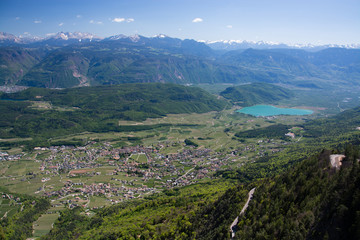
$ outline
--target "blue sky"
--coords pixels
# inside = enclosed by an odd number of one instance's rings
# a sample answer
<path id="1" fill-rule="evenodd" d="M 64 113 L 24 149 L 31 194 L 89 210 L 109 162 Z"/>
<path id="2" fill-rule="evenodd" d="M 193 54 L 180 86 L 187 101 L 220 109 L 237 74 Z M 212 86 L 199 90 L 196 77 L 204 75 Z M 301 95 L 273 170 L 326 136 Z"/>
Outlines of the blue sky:
<path id="1" fill-rule="evenodd" d="M 130 35 L 137 34 L 148 36 L 153 36 L 160 33 L 183 39 L 187 38 L 199 40 L 231 40 L 268 41 L 288 43 L 343 44 L 360 43 L 360 0 L 242 0 L 103 0 L 0 0 L 0 31 L 21 35 L 29 34 L 41 36 L 62 31 L 74 31 L 89 32 L 104 37 L 120 34 Z"/>

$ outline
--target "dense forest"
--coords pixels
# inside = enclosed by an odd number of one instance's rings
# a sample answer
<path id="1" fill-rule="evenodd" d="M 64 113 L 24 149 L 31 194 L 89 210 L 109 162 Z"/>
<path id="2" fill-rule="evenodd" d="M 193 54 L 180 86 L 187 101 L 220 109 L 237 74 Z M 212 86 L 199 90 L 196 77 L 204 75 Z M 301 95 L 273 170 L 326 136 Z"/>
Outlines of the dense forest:
<path id="1" fill-rule="evenodd" d="M 340 171 L 331 167 L 329 163 L 329 157 L 332 151 L 324 150 L 318 155 L 310 158 L 302 162 L 293 170 L 259 184 L 244 218 L 241 219 L 238 225 L 237 239 L 265 239 L 269 238 L 288 239 L 359 239 L 360 235 L 360 214 L 360 171 L 358 158 L 359 156 L 359 147 L 348 145 L 345 150 L 346 157 L 343 161 L 343 165 Z"/>
<path id="2" fill-rule="evenodd" d="M 260 137 L 261 138 L 285 138 L 285 134 L 290 131 L 289 130 L 290 126 L 281 124 L 277 124 L 275 125 L 271 125 L 265 128 L 253 129 L 254 130 L 241 131 L 236 133 L 235 136 L 241 139 L 252 138 Z"/>
<path id="3" fill-rule="evenodd" d="M 124 120 L 141 121 L 147 118 L 161 117 L 167 114 L 178 113 L 200 113 L 223 110 L 228 105 L 226 101 L 221 100 L 201 89 L 172 84 L 161 84 L 152 83 L 148 84 L 125 84 L 114 86 L 106 86 L 75 88 L 61 90 L 34 88 L 30 88 L 22 92 L 0 95 L 0 111 L 8 113 L 0 119 L 1 134 L 2 138 L 21 137 L 47 138 L 72 133 L 87 131 L 97 132 L 142 130 L 161 127 L 161 125 L 151 126 L 119 126 L 118 120 Z"/>

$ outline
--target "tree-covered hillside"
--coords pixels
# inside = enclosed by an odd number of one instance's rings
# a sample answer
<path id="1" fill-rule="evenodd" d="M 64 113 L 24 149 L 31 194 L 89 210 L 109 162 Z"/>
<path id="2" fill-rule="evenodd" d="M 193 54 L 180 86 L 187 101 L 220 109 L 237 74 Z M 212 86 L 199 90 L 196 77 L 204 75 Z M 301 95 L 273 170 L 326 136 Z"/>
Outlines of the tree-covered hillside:
<path id="1" fill-rule="evenodd" d="M 20 79 L 45 56 L 47 50 L 43 49 L 36 49 L 17 47 L 0 47 L 0 85 L 9 85 L 16 84 L 18 81 Z"/>
<path id="2" fill-rule="evenodd" d="M 340 171 L 330 166 L 330 151 L 324 151 L 320 154 L 300 163 L 295 169 L 287 172 L 282 175 L 266 181 L 258 186 L 244 218 L 241 219 L 238 225 L 238 231 L 236 234 L 236 239 L 265 239 L 269 238 L 286 239 L 359 239 L 360 235 L 359 231 L 360 227 L 360 168 L 358 159 L 359 155 L 359 150 L 358 146 L 347 146 L 345 153 L 346 157 L 343 161 L 343 165 Z"/>
<path id="3" fill-rule="evenodd" d="M 251 83 L 253 84 L 242 85 L 234 87 L 229 87 L 219 94 L 229 100 L 241 106 L 248 106 L 267 103 L 268 104 L 272 104 L 283 99 L 289 99 L 295 95 L 289 90 L 282 87 L 276 86 L 271 84 L 261 83 Z"/>
<path id="4" fill-rule="evenodd" d="M 227 82 L 232 83 L 254 81 L 256 78 L 259 81 L 265 80 L 266 76 L 252 72 L 240 67 L 234 67 L 230 65 L 216 63 L 206 54 L 202 54 L 204 48 L 208 48 L 196 42 L 182 42 L 179 46 L 163 42 L 153 40 L 143 44 L 124 41 L 108 41 L 93 43 L 72 45 L 54 50 L 45 57 L 36 65 L 32 67 L 26 75 L 19 79 L 18 85 L 53 88 L 64 88 L 78 86 L 109 85 L 124 83 L 149 82 L 176 83 L 180 84 L 195 83 L 216 83 Z M 213 55 L 212 50 L 206 49 Z M 189 48 L 194 50 L 190 52 Z"/>
<path id="5" fill-rule="evenodd" d="M 0 106 L 0 111 L 8 113 L 0 121 L 2 137 L 29 136 L 48 137 L 83 131 L 105 132 L 110 131 L 121 131 L 125 127 L 117 125 L 119 120 L 144 120 L 148 118 L 160 117 L 167 114 L 188 113 L 200 113 L 223 110 L 228 103 L 221 100 L 201 89 L 171 84 L 155 84 L 125 84 L 114 86 L 106 86 L 75 88 L 61 90 L 34 88 L 30 88 L 22 92 L 1 95 Z M 132 129 L 145 128 L 150 126 L 133 126 Z"/>

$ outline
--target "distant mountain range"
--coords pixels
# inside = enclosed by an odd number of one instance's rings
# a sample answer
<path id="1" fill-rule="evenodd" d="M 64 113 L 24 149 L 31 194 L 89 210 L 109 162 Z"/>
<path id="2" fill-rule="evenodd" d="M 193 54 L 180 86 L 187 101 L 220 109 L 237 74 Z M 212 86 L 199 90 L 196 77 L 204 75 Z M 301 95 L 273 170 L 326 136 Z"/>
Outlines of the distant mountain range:
<path id="1" fill-rule="evenodd" d="M 235 50 L 252 48 L 255 49 L 301 49 L 309 51 L 317 51 L 322 50 L 328 48 L 339 48 L 358 49 L 360 48 L 360 44 L 343 44 L 345 45 L 333 44 L 318 45 L 310 44 L 295 44 L 291 45 L 282 43 L 270 42 L 262 41 L 254 42 L 256 41 L 236 40 L 221 40 L 217 41 L 202 41 L 215 50 L 224 50 L 228 51 Z"/>
<path id="2" fill-rule="evenodd" d="M 63 46 L 69 44 L 76 42 L 89 41 L 114 40 L 125 39 L 130 39 L 135 42 L 140 39 L 145 37 L 138 35 L 128 36 L 121 34 L 104 38 L 95 35 L 90 33 L 74 32 L 62 32 L 50 34 L 46 37 L 39 37 L 35 36 L 31 37 L 27 36 L 16 36 L 10 33 L 0 32 L 0 46 L 19 44 L 27 44 L 38 43 L 42 44 L 58 42 L 62 41 Z M 224 50 L 228 51 L 251 48 L 256 49 L 276 49 L 280 48 L 301 49 L 313 51 L 317 51 L 328 48 L 341 48 L 360 49 L 360 43 L 356 44 L 325 44 L 321 45 L 309 44 L 289 44 L 273 42 L 261 41 L 231 40 L 208 41 L 200 40 L 198 42 L 204 43 L 215 50 Z M 158 34 L 152 38 L 167 38 L 169 37 L 163 34 Z"/>
<path id="3" fill-rule="evenodd" d="M 65 33 L 61 32 L 44 39 L 35 39 L 21 38 L 10 34 L 0 33 L 0 85 L 17 85 L 52 88 L 66 88 L 80 86 L 109 85 L 124 83 L 147 82 L 167 82 L 180 84 L 221 83 L 240 84 L 254 82 L 263 82 L 294 86 L 304 88 L 325 88 L 341 86 L 358 86 L 360 78 L 360 49 L 336 48 L 329 48 L 318 51 L 307 51 L 303 49 L 292 49 L 273 45 L 275 49 L 256 49 L 252 48 L 227 51 L 217 51 L 202 42 L 187 39 L 183 40 L 162 35 L 158 35 L 150 38 L 139 35 L 130 36 L 118 35 L 103 39 L 88 33 Z"/>
<path id="4" fill-rule="evenodd" d="M 39 37 L 35 36 L 31 37 L 27 36 L 18 36 L 0 31 L 0 45 L 28 44 L 35 43 L 55 43 L 52 41 L 62 41 L 63 44 L 70 44 L 75 42 L 90 41 L 113 40 L 126 39 L 130 39 L 135 42 L 140 39 L 145 37 L 138 35 L 128 36 L 121 34 L 104 38 L 95 35 L 90 33 L 74 32 L 62 32 L 50 34 L 46 37 Z M 316 51 L 328 48 L 339 48 L 360 49 L 360 43 L 356 44 L 325 44 L 321 45 L 309 44 L 289 44 L 273 42 L 263 41 L 230 40 L 207 41 L 199 40 L 198 42 L 204 43 L 215 50 L 224 50 L 229 51 L 233 50 L 253 48 L 254 49 L 276 49 L 281 48 L 300 49 Z M 154 38 L 168 38 L 165 34 L 160 34 L 153 37 Z"/>
<path id="5" fill-rule="evenodd" d="M 26 44 L 44 45 L 48 44 L 53 45 L 66 45 L 71 44 L 76 42 L 89 41 L 99 41 L 103 39 L 103 38 L 97 36 L 89 33 L 75 32 L 61 32 L 53 34 L 49 34 L 49 36 L 44 38 L 45 37 L 31 37 L 26 35 L 24 36 L 17 36 L 8 33 L 0 32 L 0 46 L 28 45 Z"/>

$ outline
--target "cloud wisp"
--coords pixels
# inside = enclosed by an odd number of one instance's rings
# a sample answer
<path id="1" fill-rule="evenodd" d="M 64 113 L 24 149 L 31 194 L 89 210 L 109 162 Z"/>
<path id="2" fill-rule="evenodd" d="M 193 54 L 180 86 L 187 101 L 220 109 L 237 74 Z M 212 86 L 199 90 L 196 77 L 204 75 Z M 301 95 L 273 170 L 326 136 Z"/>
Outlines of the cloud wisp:
<path id="1" fill-rule="evenodd" d="M 117 23 L 127 22 L 128 23 L 136 21 L 132 18 L 126 18 L 128 19 L 124 18 L 118 18 L 118 17 L 113 19 L 110 21 Z"/>
<path id="2" fill-rule="evenodd" d="M 40 20 L 34 20 L 35 25 L 36 24 L 39 24 L 43 22 Z"/>
<path id="3" fill-rule="evenodd" d="M 111 21 L 113 22 L 120 23 L 125 21 L 125 18 L 115 18 Z"/>
<path id="4" fill-rule="evenodd" d="M 191 21 L 194 23 L 198 23 L 203 22 L 203 19 L 201 18 L 196 18 Z"/>
<path id="5" fill-rule="evenodd" d="M 90 20 L 89 23 L 92 24 L 98 24 L 99 25 L 104 23 L 100 21 L 98 21 Z"/>

